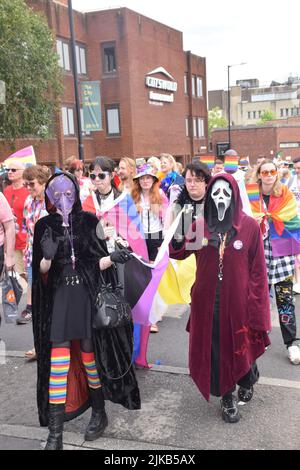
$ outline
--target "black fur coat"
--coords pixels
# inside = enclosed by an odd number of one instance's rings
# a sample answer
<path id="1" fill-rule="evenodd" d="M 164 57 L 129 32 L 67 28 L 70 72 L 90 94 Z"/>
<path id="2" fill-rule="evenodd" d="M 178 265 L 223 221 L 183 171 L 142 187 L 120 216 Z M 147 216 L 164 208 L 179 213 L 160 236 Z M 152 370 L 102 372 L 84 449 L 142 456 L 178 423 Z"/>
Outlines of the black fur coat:
<path id="1" fill-rule="evenodd" d="M 69 242 L 66 238 L 61 216 L 57 213 L 46 196 L 46 205 L 49 215 L 39 220 L 35 226 L 33 250 L 33 270 L 32 303 L 34 342 L 37 354 L 37 399 L 40 424 L 45 427 L 48 423 L 48 412 L 49 384 L 51 349 L 50 337 L 52 310 L 54 294 L 59 282 L 61 270 L 66 262 L 70 262 L 71 251 Z M 140 397 L 133 366 L 130 367 L 133 348 L 133 326 L 129 326 L 109 330 L 93 331 L 93 338 L 96 363 L 102 385 L 105 398 L 120 404 L 129 409 L 140 409 Z M 76 262 L 76 270 L 83 279 L 89 293 L 93 306 L 99 285 L 99 259 L 104 256 L 108 256 L 105 242 L 97 238 L 96 233 L 98 219 L 92 214 L 82 211 L 79 195 L 79 188 L 74 178 L 66 174 L 72 181 L 76 188 L 77 199 L 74 205 L 70 216 L 72 224 L 73 240 Z M 88 387 L 84 368 L 80 356 L 79 344 L 74 340 L 71 349 L 71 363 L 68 378 L 68 385 L 66 409 L 66 420 L 71 419 L 86 410 L 89 406 Z M 40 242 L 46 227 L 51 227 L 52 231 L 60 238 L 58 250 L 48 273 L 44 275 L 40 273 L 40 265 L 43 255 Z M 109 379 L 102 375 L 101 370 L 109 371 L 111 377 L 118 377 L 130 369 L 122 379 L 116 380 Z M 111 277 L 111 268 L 103 272 L 108 281 Z M 56 176 L 55 174 L 48 183 Z"/>

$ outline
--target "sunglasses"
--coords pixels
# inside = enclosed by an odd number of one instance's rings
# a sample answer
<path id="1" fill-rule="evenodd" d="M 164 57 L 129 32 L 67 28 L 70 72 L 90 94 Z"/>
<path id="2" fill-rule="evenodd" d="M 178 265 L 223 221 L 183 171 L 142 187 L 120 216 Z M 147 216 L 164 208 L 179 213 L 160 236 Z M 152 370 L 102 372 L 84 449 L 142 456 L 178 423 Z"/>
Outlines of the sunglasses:
<path id="1" fill-rule="evenodd" d="M 29 182 L 24 182 L 24 187 L 28 187 L 33 189 L 35 186 L 35 182 L 33 181 Z"/>
<path id="2" fill-rule="evenodd" d="M 13 172 L 14 173 L 18 171 L 18 169 L 9 168 L 8 170 L 7 168 L 7 172 Z"/>
<path id="3" fill-rule="evenodd" d="M 267 176 L 271 175 L 272 176 L 278 175 L 277 174 L 277 170 L 273 169 L 274 170 L 265 170 L 261 171 L 261 175 L 266 177 Z"/>
<path id="4" fill-rule="evenodd" d="M 109 174 L 109 172 L 105 171 L 102 173 L 95 174 L 93 173 L 90 174 L 90 178 L 91 180 L 95 180 L 97 177 L 101 180 L 104 180 Z"/>

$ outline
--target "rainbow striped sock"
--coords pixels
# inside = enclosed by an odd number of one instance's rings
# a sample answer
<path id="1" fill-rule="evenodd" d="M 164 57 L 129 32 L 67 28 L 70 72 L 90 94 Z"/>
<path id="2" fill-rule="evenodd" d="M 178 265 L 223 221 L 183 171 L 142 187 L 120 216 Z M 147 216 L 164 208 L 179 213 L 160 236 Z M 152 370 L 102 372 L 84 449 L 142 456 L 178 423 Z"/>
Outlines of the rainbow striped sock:
<path id="1" fill-rule="evenodd" d="M 86 370 L 88 382 L 89 387 L 92 389 L 97 389 L 101 387 L 100 380 L 97 370 L 96 366 L 94 353 L 89 353 L 81 352 L 81 355 L 84 366 Z"/>
<path id="2" fill-rule="evenodd" d="M 51 367 L 49 383 L 49 404 L 66 404 L 67 384 L 67 380 L 70 364 L 70 349 L 66 348 L 54 348 L 51 352 Z"/>

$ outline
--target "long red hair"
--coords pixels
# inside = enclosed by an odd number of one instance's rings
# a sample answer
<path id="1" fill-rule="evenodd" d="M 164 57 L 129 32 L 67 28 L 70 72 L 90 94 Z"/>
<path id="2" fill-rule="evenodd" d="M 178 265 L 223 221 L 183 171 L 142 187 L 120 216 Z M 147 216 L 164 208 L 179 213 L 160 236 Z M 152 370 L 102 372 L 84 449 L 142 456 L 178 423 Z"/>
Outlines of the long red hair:
<path id="1" fill-rule="evenodd" d="M 160 212 L 163 201 L 163 197 L 160 191 L 160 182 L 155 180 L 150 190 L 150 208 L 151 212 L 158 214 Z M 142 212 L 141 199 L 142 189 L 139 182 L 139 177 L 133 181 L 133 186 L 131 194 L 132 198 L 136 205 L 138 212 Z"/>

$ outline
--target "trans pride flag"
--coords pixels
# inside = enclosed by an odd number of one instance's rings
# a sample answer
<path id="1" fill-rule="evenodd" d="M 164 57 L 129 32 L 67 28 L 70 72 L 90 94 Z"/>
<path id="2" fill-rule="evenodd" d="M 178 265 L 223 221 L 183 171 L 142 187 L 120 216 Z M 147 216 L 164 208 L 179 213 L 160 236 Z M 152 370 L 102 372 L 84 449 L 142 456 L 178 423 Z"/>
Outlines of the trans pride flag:
<path id="1" fill-rule="evenodd" d="M 135 203 L 129 194 L 124 191 L 116 200 L 115 198 L 113 205 L 106 211 L 102 214 L 103 218 L 115 227 L 117 233 L 125 240 L 127 240 L 133 252 L 140 256 L 145 260 L 148 261 L 148 252 L 142 225 L 139 213 L 137 211 Z"/>
<path id="2" fill-rule="evenodd" d="M 298 215 L 296 201 L 294 196 L 287 187 L 283 185 L 282 188 L 282 194 L 279 198 L 272 195 L 271 194 L 268 208 L 267 210 L 261 197 L 259 201 L 250 202 L 254 218 L 261 217 L 269 222 L 270 237 L 272 248 L 273 256 L 278 257 L 282 256 L 295 255 L 300 253 L 300 219 Z"/>

